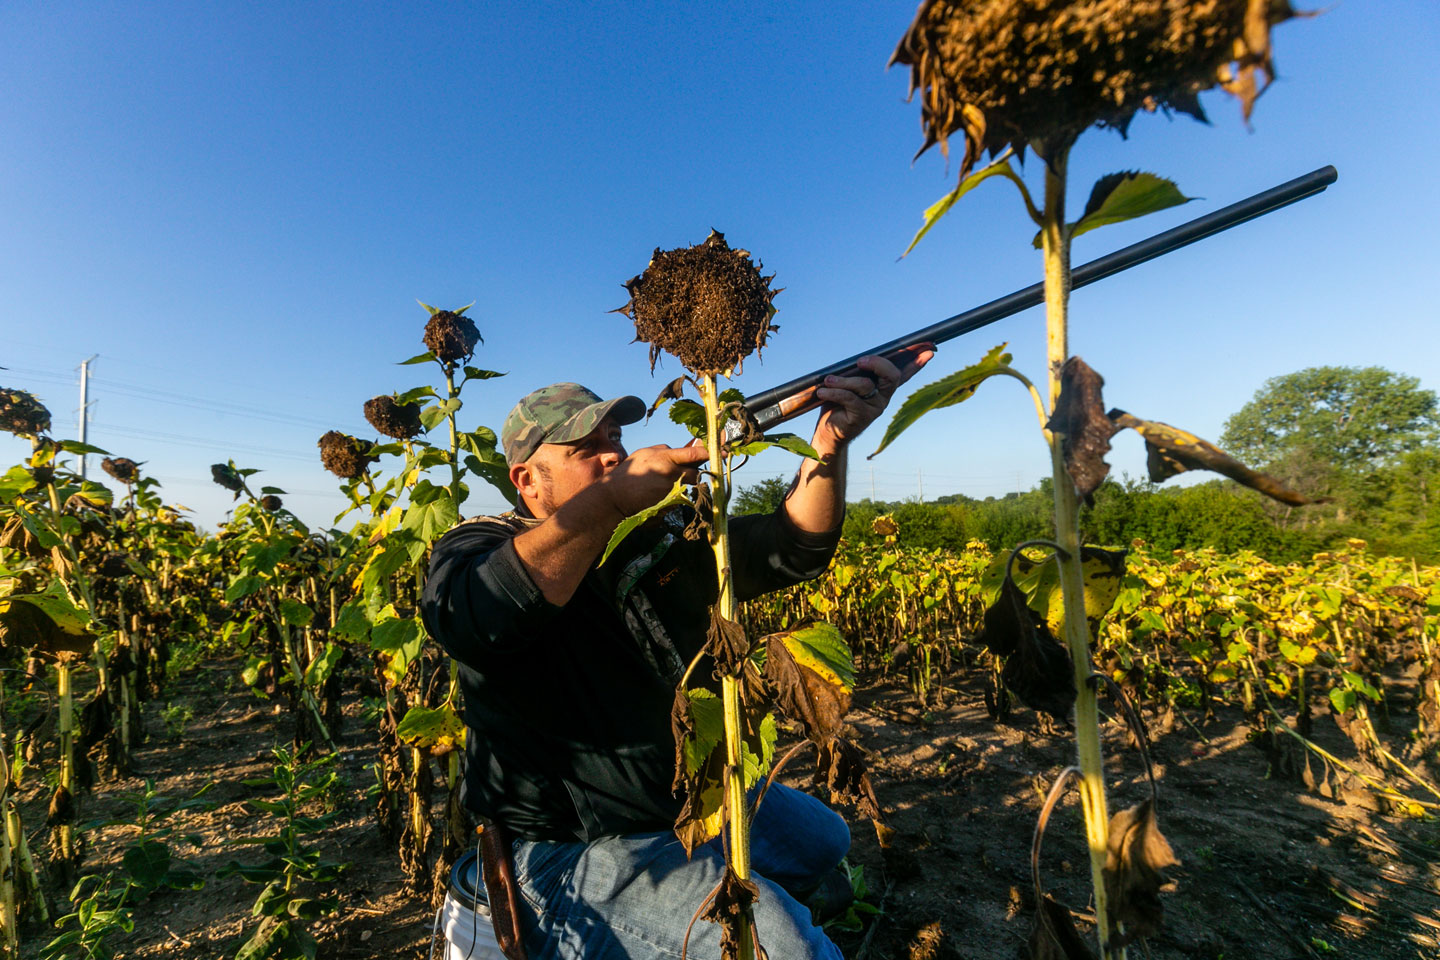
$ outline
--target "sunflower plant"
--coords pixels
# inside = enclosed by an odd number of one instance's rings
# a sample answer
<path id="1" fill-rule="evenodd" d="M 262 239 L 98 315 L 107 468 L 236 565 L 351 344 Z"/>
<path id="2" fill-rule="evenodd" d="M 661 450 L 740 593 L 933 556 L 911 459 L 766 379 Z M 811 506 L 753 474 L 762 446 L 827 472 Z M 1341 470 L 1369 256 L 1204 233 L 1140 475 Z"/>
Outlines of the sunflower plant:
<path id="1" fill-rule="evenodd" d="M 724 833 L 727 870 L 696 915 L 722 925 L 722 955 L 728 959 L 763 956 L 751 909 L 757 893 L 750 866 L 750 825 L 756 805 L 763 800 L 762 779 L 773 776 L 794 752 L 775 762 L 776 712 L 797 721 L 809 742 L 817 747 L 817 781 L 827 784 L 832 799 L 850 802 L 877 822 L 880 815 L 860 748 L 839 735 L 855 679 L 851 652 L 838 630 L 826 623 L 807 623 L 764 638 L 752 638 L 742 622 L 731 574 L 729 512 L 734 470 L 748 458 L 774 445 L 816 460 L 819 453 L 794 434 L 762 435 L 748 416 L 739 390 L 720 388 L 720 380 L 738 376 L 744 359 L 762 348 L 773 327 L 775 291 L 747 251 L 730 247 L 722 234 L 713 231 L 702 244 L 666 251 L 656 250 L 646 270 L 625 284 L 631 300 L 618 310 L 634 320 L 637 339 L 648 343 L 651 369 L 663 351 L 677 357 L 688 372 L 665 386 L 650 411 L 671 402 L 670 416 L 706 446 L 709 456 L 702 478 L 688 490 L 682 479 L 661 502 L 619 524 L 601 558 L 602 564 L 629 533 L 664 511 L 681 509 L 691 518 L 685 536 L 706 539 L 714 555 L 717 588 L 706 640 L 678 683 L 671 718 L 676 745 L 675 791 L 685 797 L 674 831 L 688 852 Z"/>
<path id="2" fill-rule="evenodd" d="M 1078 758 L 1057 783 L 1051 803 L 1072 773 L 1079 781 L 1102 957 L 1124 957 L 1126 944 L 1158 928 L 1160 871 L 1175 860 L 1156 824 L 1154 798 L 1110 818 L 1104 788 L 1096 695 L 1105 680 L 1093 670 L 1090 651 L 1093 630 L 1115 599 L 1124 558 L 1080 544 L 1077 504 L 1090 498 L 1110 469 L 1103 459 L 1113 434 L 1128 427 L 1143 435 L 1153 481 L 1192 469 L 1212 469 L 1292 505 L 1308 501 L 1188 432 L 1102 405 L 1102 377 L 1069 351 L 1070 245 L 1083 233 L 1187 202 L 1174 182 L 1147 172 L 1118 172 L 1098 179 L 1078 217 L 1067 214 L 1067 163 L 1078 136 L 1095 125 L 1124 133 L 1138 111 L 1178 112 L 1205 120 L 1198 94 L 1217 85 L 1239 98 L 1246 120 L 1273 73 L 1270 28 L 1297 15 L 1285 0 L 1219 0 L 1136 3 L 1127 0 L 924 0 L 890 60 L 909 69 L 911 94 L 920 98 L 925 150 L 938 144 L 947 157 L 952 136 L 964 143 L 957 187 L 929 209 L 910 249 L 969 191 L 992 177 L 1010 181 L 1038 230 L 1033 243 L 1043 254 L 1047 333 L 1047 377 L 1043 393 L 1013 366 L 1002 345 L 969 367 L 917 392 L 899 408 L 880 445 L 881 450 L 925 413 L 966 400 L 985 380 L 1001 374 L 1019 380 L 1031 394 L 1052 461 L 1055 540 L 1021 545 L 1044 551 L 1043 560 L 1018 547 L 994 579 L 984 635 L 993 652 L 1008 659 L 1001 678 L 1021 700 L 1065 718 L 1073 706 Z M 1034 873 L 1040 914 L 1031 944 L 1032 956 L 1088 956 L 1065 910 L 1040 891 L 1038 862 Z M 1028 150 L 1041 160 L 1043 189 L 1033 194 L 1019 166 Z M 975 170 L 986 151 L 995 159 Z"/>

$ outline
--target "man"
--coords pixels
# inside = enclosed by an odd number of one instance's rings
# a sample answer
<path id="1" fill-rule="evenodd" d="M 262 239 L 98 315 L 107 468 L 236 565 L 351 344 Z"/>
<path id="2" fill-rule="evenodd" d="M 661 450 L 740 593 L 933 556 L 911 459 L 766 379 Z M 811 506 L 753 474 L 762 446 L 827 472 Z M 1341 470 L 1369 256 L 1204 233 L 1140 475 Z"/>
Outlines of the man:
<path id="1" fill-rule="evenodd" d="M 600 568 L 596 564 L 619 521 L 655 503 L 707 458 L 703 447 L 648 447 L 626 454 L 621 428 L 644 417 L 645 404 L 634 396 L 605 401 L 577 384 L 557 384 L 526 395 L 505 420 L 501 440 L 520 501 L 514 514 L 462 522 L 436 544 L 421 606 L 428 630 L 460 665 L 467 735 L 466 804 L 474 813 L 514 834 L 514 871 L 522 897 L 520 934 L 530 958 L 678 958 L 691 918 L 724 872 L 719 838 L 687 857 L 671 828 L 681 802 L 670 793 L 675 753 L 668 719 L 676 683 L 703 643 L 717 589 L 709 543 L 683 537 L 684 518 L 671 516 L 640 527 Z M 805 460 L 782 507 L 771 515 L 734 518 L 732 577 L 741 600 L 821 575 L 833 555 L 843 515 L 847 447 L 884 409 L 897 387 L 930 358 L 928 352 L 903 373 L 882 357 L 865 357 L 859 365 L 869 376 L 827 379 L 818 394 L 824 405 L 811 443 L 824 462 Z M 845 822 L 813 797 L 778 786 L 768 794 L 754 823 L 752 860 L 760 893 L 755 909 L 757 931 L 771 958 L 788 960 L 840 957 L 804 906 L 850 846 Z M 699 960 L 720 956 L 716 925 L 699 922 L 689 934 L 688 955 Z"/>

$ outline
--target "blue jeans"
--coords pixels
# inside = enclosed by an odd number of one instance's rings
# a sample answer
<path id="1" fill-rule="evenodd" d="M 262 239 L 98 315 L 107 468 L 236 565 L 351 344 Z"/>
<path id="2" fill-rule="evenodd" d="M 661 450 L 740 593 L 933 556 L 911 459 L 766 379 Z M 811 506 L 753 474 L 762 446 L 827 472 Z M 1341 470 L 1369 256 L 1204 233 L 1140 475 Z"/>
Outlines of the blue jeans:
<path id="1" fill-rule="evenodd" d="M 514 852 L 517 881 L 534 916 L 525 917 L 525 944 L 531 960 L 670 960 L 678 958 L 692 916 L 724 874 L 724 860 L 719 837 L 696 849 L 690 860 L 672 831 L 601 838 L 595 842 L 515 841 Z M 787 891 L 806 893 L 833 871 L 850 847 L 850 833 L 845 821 L 819 800 L 777 783 L 768 792 L 752 825 L 752 868 L 759 895 L 753 909 L 760 943 L 775 960 L 842 960 L 839 950 L 811 920 L 809 909 Z M 697 920 L 690 931 L 687 956 L 696 960 L 719 960 L 720 926 Z"/>

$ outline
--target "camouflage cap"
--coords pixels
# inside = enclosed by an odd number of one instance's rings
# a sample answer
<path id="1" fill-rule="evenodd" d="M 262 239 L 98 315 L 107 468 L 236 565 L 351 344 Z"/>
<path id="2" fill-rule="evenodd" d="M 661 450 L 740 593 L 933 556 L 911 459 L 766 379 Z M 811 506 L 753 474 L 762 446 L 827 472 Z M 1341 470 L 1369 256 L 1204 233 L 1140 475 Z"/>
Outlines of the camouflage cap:
<path id="1" fill-rule="evenodd" d="M 591 433 L 608 414 L 622 425 L 633 423 L 644 417 L 646 410 L 644 401 L 632 395 L 604 401 L 592 391 L 577 383 L 563 382 L 535 390 L 520 400 L 505 418 L 501 437 L 507 465 L 512 466 L 527 461 L 542 443 L 565 443 L 581 439 Z"/>

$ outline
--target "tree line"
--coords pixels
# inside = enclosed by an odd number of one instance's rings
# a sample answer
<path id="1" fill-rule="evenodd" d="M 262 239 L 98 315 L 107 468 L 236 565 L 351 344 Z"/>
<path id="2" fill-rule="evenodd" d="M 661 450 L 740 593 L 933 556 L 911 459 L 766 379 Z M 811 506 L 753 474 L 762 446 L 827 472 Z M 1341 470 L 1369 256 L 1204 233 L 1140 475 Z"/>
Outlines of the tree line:
<path id="1" fill-rule="evenodd" d="M 1227 422 L 1219 445 L 1251 466 L 1263 469 L 1321 503 L 1303 508 L 1284 507 L 1230 481 L 1217 480 L 1180 487 L 1127 478 L 1107 480 L 1080 514 L 1086 542 L 1124 546 L 1138 539 L 1157 549 L 1251 550 L 1273 562 L 1301 561 L 1353 538 L 1365 539 L 1374 553 L 1412 557 L 1421 562 L 1440 562 L 1440 403 L 1433 391 L 1421 389 L 1418 380 L 1377 367 L 1315 367 L 1271 379 Z M 898 522 L 900 543 L 922 548 L 957 547 L 975 538 L 995 549 L 1027 539 L 1050 536 L 1051 481 L 1047 476 L 1029 491 L 979 499 L 956 493 L 931 500 L 878 501 L 866 499 L 848 504 L 844 534 L 855 543 L 882 540 L 871 528 L 875 517 L 888 516 Z M 782 500 L 788 486 L 777 478 L 742 489 L 732 505 L 738 513 L 771 510 Z"/>

